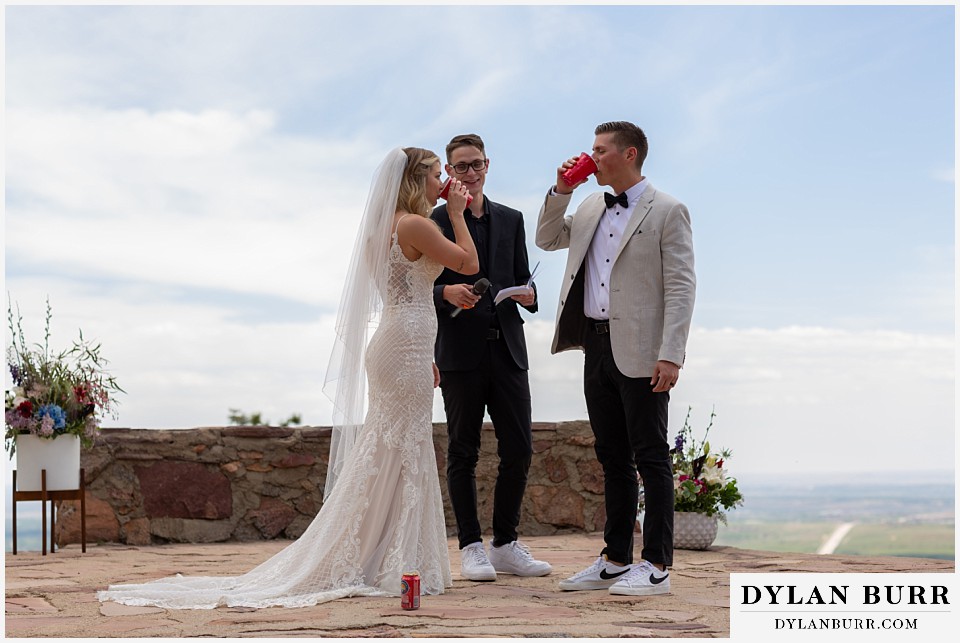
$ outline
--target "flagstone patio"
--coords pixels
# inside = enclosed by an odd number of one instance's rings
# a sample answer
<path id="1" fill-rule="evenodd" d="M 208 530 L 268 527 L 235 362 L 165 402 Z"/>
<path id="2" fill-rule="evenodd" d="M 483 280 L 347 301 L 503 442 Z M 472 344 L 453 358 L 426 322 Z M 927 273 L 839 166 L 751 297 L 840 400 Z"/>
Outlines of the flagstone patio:
<path id="1" fill-rule="evenodd" d="M 98 603 L 95 593 L 109 584 L 147 580 L 180 573 L 187 575 L 226 575 L 244 573 L 290 543 L 284 540 L 143 546 L 113 544 L 93 545 L 82 555 L 79 545 L 69 545 L 51 556 L 29 551 L 5 556 L 6 637 L 566 637 L 729 638 L 729 573 L 739 572 L 953 572 L 954 562 L 930 559 L 773 553 L 718 546 L 705 551 L 677 550 L 671 576 L 672 594 L 652 597 L 620 597 L 601 592 L 560 592 L 556 583 L 590 563 L 602 545 L 601 534 L 573 534 L 523 538 L 535 554 L 555 566 L 552 574 L 535 579 L 502 575 L 494 584 L 459 580 L 459 557 L 454 538 L 449 543 L 455 585 L 442 596 L 424 596 L 419 611 L 401 611 L 398 598 L 357 597 L 338 600 L 309 608 L 177 610 Z"/>

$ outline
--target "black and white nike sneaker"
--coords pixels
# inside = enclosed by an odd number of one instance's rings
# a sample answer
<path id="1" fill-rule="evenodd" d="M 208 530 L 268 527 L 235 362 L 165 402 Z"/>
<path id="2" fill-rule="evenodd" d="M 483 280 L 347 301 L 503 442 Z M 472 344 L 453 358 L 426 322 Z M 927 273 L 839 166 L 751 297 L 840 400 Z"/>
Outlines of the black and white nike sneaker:
<path id="1" fill-rule="evenodd" d="M 629 565 L 619 566 L 609 562 L 605 555 L 601 555 L 591 566 L 560 582 L 559 588 L 565 591 L 588 590 L 606 589 L 610 587 L 627 574 L 632 569 Z"/>
<path id="2" fill-rule="evenodd" d="M 630 570 L 609 587 L 609 594 L 640 596 L 666 594 L 670 592 L 670 586 L 669 571 L 662 571 L 646 560 L 632 566 Z"/>

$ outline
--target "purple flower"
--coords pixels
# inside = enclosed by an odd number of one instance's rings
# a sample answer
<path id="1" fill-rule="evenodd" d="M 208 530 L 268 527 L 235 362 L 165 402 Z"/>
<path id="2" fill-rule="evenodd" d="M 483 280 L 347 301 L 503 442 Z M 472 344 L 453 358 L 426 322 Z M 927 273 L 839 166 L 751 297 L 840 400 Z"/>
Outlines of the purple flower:
<path id="1" fill-rule="evenodd" d="M 54 419 L 49 415 L 43 415 L 40 425 L 39 434 L 40 436 L 47 437 L 52 436 L 54 432 Z"/>
<path id="2" fill-rule="evenodd" d="M 34 433 L 37 427 L 37 422 L 31 417 L 25 417 L 20 413 L 18 409 L 10 409 L 5 411 L 5 424 L 18 433 Z"/>
<path id="3" fill-rule="evenodd" d="M 675 440 L 675 452 L 682 453 L 684 445 L 684 440 L 682 434 L 678 434 Z"/>

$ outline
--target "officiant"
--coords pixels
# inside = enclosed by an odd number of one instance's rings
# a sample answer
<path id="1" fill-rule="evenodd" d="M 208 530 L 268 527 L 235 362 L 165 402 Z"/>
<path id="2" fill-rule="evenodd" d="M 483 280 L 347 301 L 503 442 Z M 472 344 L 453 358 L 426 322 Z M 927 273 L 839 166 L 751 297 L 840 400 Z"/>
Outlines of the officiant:
<path id="1" fill-rule="evenodd" d="M 481 138 L 473 133 L 455 136 L 446 147 L 446 174 L 461 181 L 472 197 L 464 217 L 479 254 L 480 272 L 468 277 L 445 268 L 434 284 L 434 298 L 439 323 L 434 356 L 438 369 L 448 428 L 447 485 L 456 520 L 461 558 L 461 578 L 476 581 L 495 581 L 498 573 L 540 577 L 552 571 L 548 562 L 537 561 L 518 539 L 518 526 L 532 453 L 531 408 L 527 353 L 519 305 L 533 313 L 537 312 L 536 285 L 495 305 L 494 300 L 499 290 L 528 283 L 530 276 L 522 212 L 484 198 L 484 184 L 490 164 Z M 484 546 L 478 516 L 475 471 L 480 451 L 482 425 L 485 411 L 489 413 L 496 434 L 499 465 L 494 494 L 492 525 L 493 538 L 489 552 Z M 432 216 L 446 236 L 454 238 L 445 204 L 434 209 Z M 488 289 L 474 287 L 482 277 L 489 281 Z"/>

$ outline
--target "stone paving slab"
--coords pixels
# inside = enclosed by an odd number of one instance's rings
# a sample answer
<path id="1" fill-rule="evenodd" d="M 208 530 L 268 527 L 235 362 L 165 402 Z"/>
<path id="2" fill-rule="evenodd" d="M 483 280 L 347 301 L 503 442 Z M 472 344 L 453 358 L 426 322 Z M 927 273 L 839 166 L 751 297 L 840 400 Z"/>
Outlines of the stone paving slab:
<path id="1" fill-rule="evenodd" d="M 62 638 L 95 637 L 299 637 L 378 638 L 411 637 L 696 638 L 729 638 L 729 574 L 733 572 L 953 572 L 953 561 L 928 559 L 772 553 L 716 546 L 706 551 L 677 550 L 671 576 L 672 594 L 648 597 L 613 596 L 603 592 L 560 592 L 556 583 L 591 563 L 602 546 L 601 534 L 576 534 L 523 538 L 537 556 L 555 566 L 552 575 L 529 579 L 502 574 L 494 584 L 459 580 L 459 558 L 455 538 L 448 541 L 455 585 L 443 595 L 422 597 L 421 610 L 401 611 L 398 598 L 360 597 L 342 599 L 307 608 L 221 608 L 210 610 L 171 610 L 98 603 L 95 593 L 106 585 L 176 575 L 232 575 L 246 572 L 290 543 L 283 540 L 147 546 L 137 547 L 116 544 L 90 545 L 85 555 L 73 544 L 45 557 L 34 551 L 5 556 L 6 637 Z"/>

